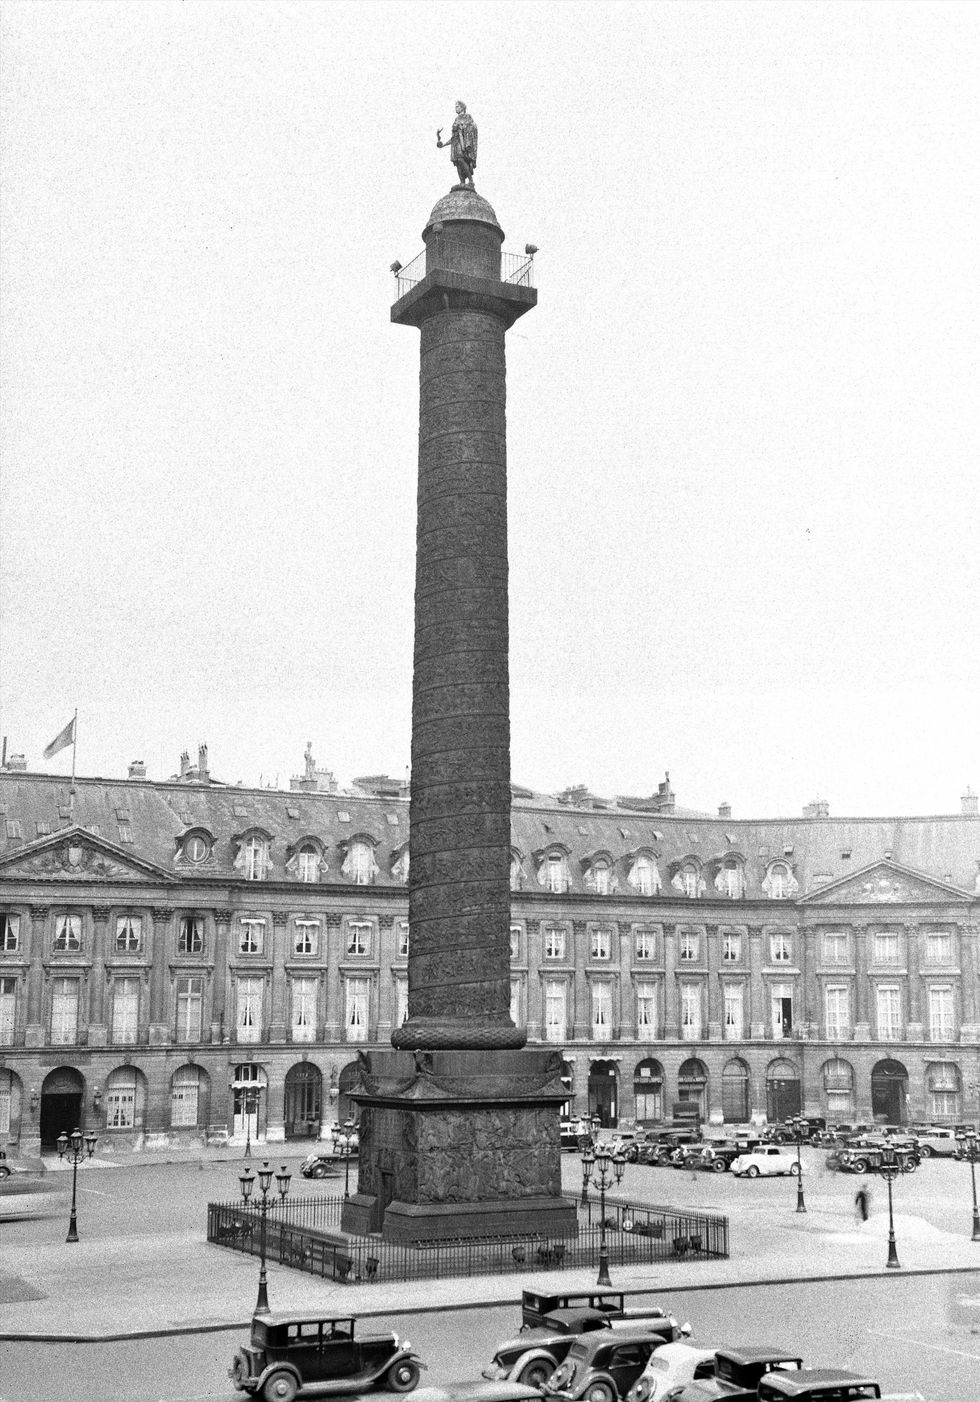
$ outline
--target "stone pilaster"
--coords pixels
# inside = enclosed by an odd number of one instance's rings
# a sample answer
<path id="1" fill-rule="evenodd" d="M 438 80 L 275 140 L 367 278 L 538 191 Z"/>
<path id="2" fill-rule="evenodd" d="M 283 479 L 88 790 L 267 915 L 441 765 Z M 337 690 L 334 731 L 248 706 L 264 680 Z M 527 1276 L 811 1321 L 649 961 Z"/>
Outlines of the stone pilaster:
<path id="1" fill-rule="evenodd" d="M 910 922 L 903 927 L 907 973 L 908 1001 L 907 1022 L 905 1034 L 908 1041 L 922 1040 L 924 1029 L 923 988 L 921 972 L 925 957 L 924 937 L 918 923 Z"/>
<path id="2" fill-rule="evenodd" d="M 869 925 L 863 922 L 852 924 L 854 948 L 855 978 L 855 1015 L 854 1041 L 867 1042 L 871 1035 L 871 1022 L 869 1010 L 870 993 L 869 970 Z"/>
<path id="3" fill-rule="evenodd" d="M 705 929 L 707 964 L 707 1036 L 709 1041 L 722 1041 L 723 1029 L 722 989 L 720 979 L 720 945 L 719 926 L 715 924 L 706 924 Z"/>
<path id="4" fill-rule="evenodd" d="M 766 1003 L 764 982 L 762 974 L 763 960 L 763 930 L 761 926 L 749 925 L 747 931 L 749 954 L 749 1023 L 750 1039 L 761 1040 L 766 1037 L 768 1028 L 768 1010 Z"/>
<path id="5" fill-rule="evenodd" d="M 149 1038 L 151 1044 L 160 1045 L 166 1044 L 170 1038 L 170 1022 L 168 1006 L 168 995 L 170 980 L 170 969 L 173 947 L 173 925 L 174 911 L 168 908 L 152 908 L 152 932 L 148 934 L 148 944 L 151 955 Z"/>
<path id="6" fill-rule="evenodd" d="M 111 913 L 110 906 L 96 906 L 92 908 L 93 932 L 91 980 L 89 995 L 88 1028 L 90 1047 L 106 1046 L 108 1038 L 108 1022 L 105 1004 L 107 988 L 106 959 L 107 945 L 107 928 Z"/>
<path id="7" fill-rule="evenodd" d="M 664 923 L 663 928 L 665 978 L 664 1037 L 665 1041 L 677 1041 L 680 1035 L 680 1017 L 679 994 L 677 979 L 677 926 L 673 923 Z"/>
<path id="8" fill-rule="evenodd" d="M 980 989 L 977 982 L 980 977 L 980 964 L 978 960 L 978 938 L 980 934 L 980 927 L 974 924 L 964 924 L 959 929 L 963 1017 L 960 1032 L 960 1041 L 974 1043 L 980 1040 Z"/>
<path id="9" fill-rule="evenodd" d="M 343 977 L 331 977 L 328 973 L 325 1002 L 325 1022 L 324 1037 L 327 1042 L 341 1041 L 344 1022 L 343 992 Z M 341 914 L 328 911 L 325 916 L 326 969 L 337 970 L 343 961 L 343 952 L 341 947 L 343 922 Z"/>
<path id="10" fill-rule="evenodd" d="M 48 918 L 51 910 L 47 906 L 35 905 L 29 909 L 30 928 L 25 937 L 28 944 L 29 967 L 27 975 L 27 1005 L 25 1027 L 25 1047 L 42 1047 L 47 1040 L 44 1022 L 44 965 L 46 953 L 45 942 L 48 937 Z"/>
<path id="11" fill-rule="evenodd" d="M 572 923 L 571 935 L 572 947 L 570 954 L 574 969 L 573 1007 L 570 1011 L 573 1017 L 573 1040 L 589 1040 L 591 1036 L 591 990 L 587 974 L 589 946 L 589 935 L 587 921 L 575 919 Z"/>
<path id="12" fill-rule="evenodd" d="M 226 908 L 216 908 L 213 912 L 215 924 L 215 948 L 210 982 L 210 1019 L 211 1041 L 214 1045 L 227 1044 L 231 1039 L 231 1029 L 229 1013 L 230 981 L 228 953 L 233 912 Z"/>
<path id="13" fill-rule="evenodd" d="M 288 914 L 282 911 L 273 911 L 272 916 L 272 937 L 273 941 L 270 997 L 271 1011 L 269 1031 L 269 1040 L 274 1043 L 283 1042 L 287 1039 L 289 1013 L 287 1004 L 288 986 L 285 969 L 286 951 L 286 942 L 288 935 Z M 270 1110 L 270 1128 L 274 1126 Z"/>

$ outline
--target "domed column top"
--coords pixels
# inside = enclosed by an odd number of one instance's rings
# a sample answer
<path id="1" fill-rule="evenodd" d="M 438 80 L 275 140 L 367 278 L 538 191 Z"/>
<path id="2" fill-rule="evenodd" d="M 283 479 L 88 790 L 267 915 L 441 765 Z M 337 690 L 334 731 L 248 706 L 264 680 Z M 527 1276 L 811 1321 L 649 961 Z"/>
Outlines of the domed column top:
<path id="1" fill-rule="evenodd" d="M 504 235 L 492 206 L 472 188 L 455 188 L 437 202 L 421 235 L 426 248 L 426 274 L 439 270 L 457 272 L 469 276 L 499 281 L 501 272 L 501 247 Z"/>

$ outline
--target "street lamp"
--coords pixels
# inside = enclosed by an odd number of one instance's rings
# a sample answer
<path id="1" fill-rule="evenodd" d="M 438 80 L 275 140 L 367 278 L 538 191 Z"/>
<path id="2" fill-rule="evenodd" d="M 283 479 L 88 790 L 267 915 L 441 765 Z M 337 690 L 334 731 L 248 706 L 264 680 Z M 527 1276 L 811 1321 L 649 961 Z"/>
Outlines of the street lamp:
<path id="1" fill-rule="evenodd" d="M 892 1184 L 896 1176 L 900 1173 L 906 1171 L 906 1165 L 909 1158 L 909 1151 L 887 1144 L 882 1147 L 879 1171 L 886 1181 L 888 1190 L 889 1228 L 887 1268 L 901 1268 L 897 1254 L 893 1215 Z"/>
<path id="2" fill-rule="evenodd" d="M 69 1230 L 66 1239 L 67 1243 L 78 1242 L 76 1199 L 78 1165 L 87 1157 L 91 1159 L 94 1154 L 97 1140 L 95 1135 L 90 1134 L 83 1137 L 81 1130 L 77 1128 L 69 1135 L 63 1131 L 57 1139 L 57 1145 L 59 1160 L 68 1155 L 73 1170 L 72 1187 L 72 1195 Z"/>
<path id="3" fill-rule="evenodd" d="M 258 1177 L 261 1200 L 255 1203 L 260 1215 L 260 1269 L 257 1301 L 254 1313 L 256 1316 L 270 1313 L 267 1288 L 266 1257 L 266 1228 L 267 1216 L 270 1206 L 269 1197 L 273 1173 L 267 1160 L 258 1173 Z M 247 1168 L 239 1177 L 243 1201 L 248 1205 L 256 1177 Z M 283 1164 L 280 1172 L 275 1174 L 281 1203 L 284 1203 L 288 1193 L 291 1176 Z"/>
<path id="4" fill-rule="evenodd" d="M 346 1129 L 336 1136 L 336 1145 L 340 1148 L 344 1162 L 344 1197 L 346 1201 L 349 1197 L 349 1177 L 350 1163 L 354 1134 L 353 1130 Z"/>
<path id="5" fill-rule="evenodd" d="M 605 1145 L 601 1145 L 594 1152 L 591 1144 L 582 1151 L 581 1158 L 583 1173 L 583 1203 L 587 1203 L 587 1189 L 594 1180 L 600 1196 L 600 1237 L 598 1285 L 610 1286 L 608 1252 L 606 1239 L 605 1198 L 606 1191 L 614 1184 L 619 1185 L 623 1178 L 625 1163 L 622 1158 L 613 1156 Z"/>
<path id="6" fill-rule="evenodd" d="M 797 1198 L 796 1213 L 803 1213 L 807 1211 L 804 1198 L 802 1161 L 801 1156 L 801 1149 L 808 1123 L 800 1117 L 796 1117 L 792 1123 L 792 1131 L 795 1139 L 797 1151 Z"/>
<path id="7" fill-rule="evenodd" d="M 976 1130 L 959 1132 L 956 1137 L 958 1142 L 958 1156 L 960 1160 L 970 1163 L 971 1173 L 972 1205 L 973 1220 L 972 1241 L 980 1241 L 980 1214 L 978 1210 L 976 1179 L 976 1166 L 980 1161 L 980 1138 Z"/>

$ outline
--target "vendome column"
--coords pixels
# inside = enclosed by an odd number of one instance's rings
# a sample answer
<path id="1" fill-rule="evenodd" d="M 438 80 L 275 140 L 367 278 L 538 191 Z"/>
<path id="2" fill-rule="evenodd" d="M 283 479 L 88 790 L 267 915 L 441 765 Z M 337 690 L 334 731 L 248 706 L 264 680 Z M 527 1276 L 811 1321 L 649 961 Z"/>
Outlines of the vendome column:
<path id="1" fill-rule="evenodd" d="M 408 1020 L 392 1035 L 393 1051 L 364 1053 L 353 1097 L 361 1108 L 358 1189 L 345 1206 L 342 1226 L 350 1232 L 381 1231 L 386 1239 L 404 1241 L 528 1231 L 571 1237 L 576 1231 L 575 1206 L 561 1197 L 557 1108 L 565 1098 L 558 1052 L 525 1049 L 526 1031 L 510 1018 L 510 790 L 505 331 L 537 302 L 535 290 L 501 280 L 502 232 L 491 205 L 468 186 L 458 186 L 437 202 L 423 232 L 426 273 L 392 306 L 392 321 L 421 330 L 421 353 L 409 888 Z"/>

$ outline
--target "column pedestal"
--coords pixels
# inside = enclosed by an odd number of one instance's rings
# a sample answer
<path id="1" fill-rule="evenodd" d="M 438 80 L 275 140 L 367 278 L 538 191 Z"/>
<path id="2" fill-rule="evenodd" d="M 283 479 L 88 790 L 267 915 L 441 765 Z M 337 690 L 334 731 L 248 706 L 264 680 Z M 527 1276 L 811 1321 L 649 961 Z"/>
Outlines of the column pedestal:
<path id="1" fill-rule="evenodd" d="M 560 1080 L 561 1056 L 554 1052 L 533 1050 L 487 1052 L 436 1050 L 413 1053 L 374 1051 L 361 1056 L 359 1082 L 350 1094 L 361 1110 L 357 1190 L 344 1205 L 341 1227 L 352 1234 L 379 1232 L 385 1240 L 406 1243 L 464 1237 L 534 1234 L 565 1238 L 577 1235 L 576 1200 L 562 1197 L 557 1109 L 568 1095 Z"/>

